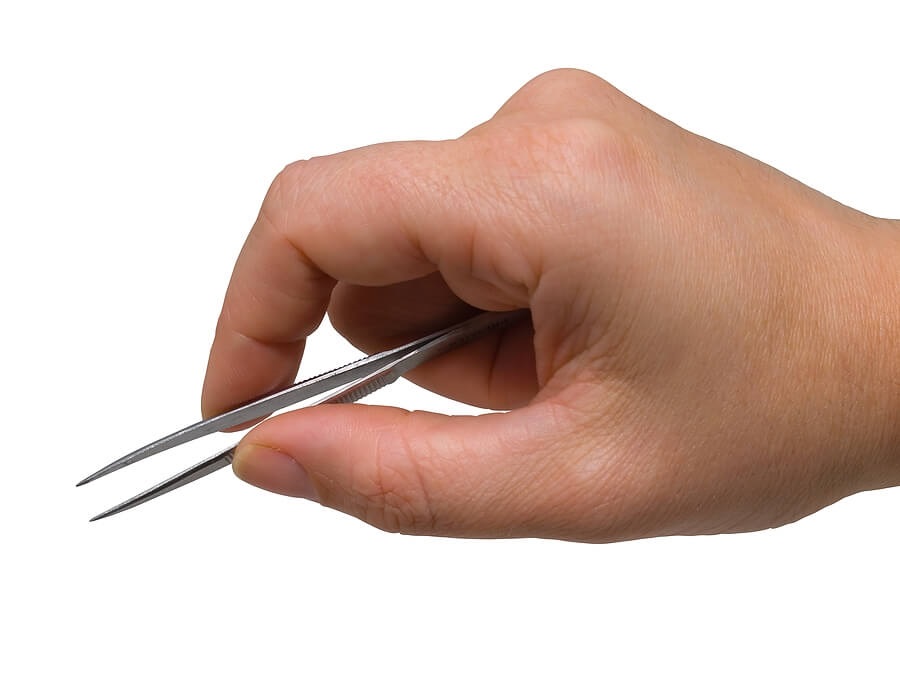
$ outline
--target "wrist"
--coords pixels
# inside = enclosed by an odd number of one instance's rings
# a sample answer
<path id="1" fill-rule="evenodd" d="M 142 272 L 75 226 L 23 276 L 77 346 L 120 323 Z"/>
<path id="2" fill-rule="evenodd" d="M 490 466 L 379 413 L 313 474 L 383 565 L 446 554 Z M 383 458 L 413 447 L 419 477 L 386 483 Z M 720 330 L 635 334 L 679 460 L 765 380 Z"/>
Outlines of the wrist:
<path id="1" fill-rule="evenodd" d="M 900 221 L 874 219 L 854 232 L 860 243 L 849 251 L 859 253 L 859 258 L 847 260 L 856 272 L 848 277 L 860 286 L 850 297 L 854 298 L 858 310 L 847 312 L 848 319 L 858 324 L 849 330 L 854 339 L 849 346 L 859 352 L 861 369 L 854 379 L 854 392 L 847 404 L 850 411 L 858 411 L 860 418 L 864 420 L 862 453 L 871 459 L 863 472 L 863 489 L 874 489 L 900 485 Z"/>

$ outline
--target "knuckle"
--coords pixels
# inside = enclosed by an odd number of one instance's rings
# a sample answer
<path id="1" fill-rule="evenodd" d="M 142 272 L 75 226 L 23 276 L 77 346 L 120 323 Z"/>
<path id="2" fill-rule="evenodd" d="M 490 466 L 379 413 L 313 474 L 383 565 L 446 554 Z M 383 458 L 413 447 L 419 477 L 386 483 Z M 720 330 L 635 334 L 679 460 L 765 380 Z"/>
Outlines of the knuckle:
<path id="1" fill-rule="evenodd" d="M 515 109 L 547 109 L 561 111 L 576 111 L 580 114 L 591 115 L 602 115 L 606 110 L 620 106 L 625 98 L 623 94 L 604 79 L 587 71 L 571 68 L 561 68 L 542 73 L 525 84 L 510 100 L 511 107 Z"/>
<path id="2" fill-rule="evenodd" d="M 606 80 L 590 72 L 575 68 L 557 68 L 545 72 L 532 79 L 526 86 L 538 90 L 548 89 L 555 93 L 560 90 L 590 88 L 613 88 Z"/>
<path id="3" fill-rule="evenodd" d="M 320 195 L 326 194 L 324 189 L 328 174 L 326 157 L 318 157 L 293 162 L 284 167 L 274 178 L 264 200 L 261 212 L 263 219 L 281 234 L 289 238 L 291 234 L 291 214 L 304 213 L 304 226 L 312 226 L 316 223 L 324 205 Z"/>
<path id="4" fill-rule="evenodd" d="M 266 201 L 270 201 L 276 204 L 282 204 L 296 194 L 298 186 L 306 182 L 309 172 L 310 160 L 298 160 L 287 165 L 276 175 L 270 187 Z"/>

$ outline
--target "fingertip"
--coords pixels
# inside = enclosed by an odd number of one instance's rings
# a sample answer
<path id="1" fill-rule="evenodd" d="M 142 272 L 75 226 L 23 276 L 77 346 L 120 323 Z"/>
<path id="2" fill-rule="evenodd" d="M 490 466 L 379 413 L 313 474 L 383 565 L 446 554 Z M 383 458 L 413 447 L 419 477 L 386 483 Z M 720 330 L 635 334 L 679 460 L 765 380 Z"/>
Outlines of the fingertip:
<path id="1" fill-rule="evenodd" d="M 204 419 L 217 415 L 255 398 L 291 385 L 297 372 L 306 341 L 284 344 L 268 344 L 233 332 L 219 331 L 211 348 L 201 394 L 201 412 Z"/>
<path id="2" fill-rule="evenodd" d="M 242 444 L 236 449 L 232 467 L 236 476 L 242 480 L 264 490 L 288 496 L 297 497 L 318 501 L 315 488 L 306 471 L 293 457 L 274 448 L 253 444 Z"/>

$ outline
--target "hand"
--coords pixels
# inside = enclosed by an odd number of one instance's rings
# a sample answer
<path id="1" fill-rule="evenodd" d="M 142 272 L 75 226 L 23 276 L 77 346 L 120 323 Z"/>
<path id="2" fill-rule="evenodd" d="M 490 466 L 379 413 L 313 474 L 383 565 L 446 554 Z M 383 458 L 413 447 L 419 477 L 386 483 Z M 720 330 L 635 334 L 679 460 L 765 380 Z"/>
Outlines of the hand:
<path id="1" fill-rule="evenodd" d="M 311 498 L 391 531 L 477 537 L 538 536 L 598 542 L 661 535 L 730 532 L 772 527 L 795 520 L 854 492 L 899 482 L 900 226 L 845 207 L 751 158 L 679 128 L 587 72 L 554 70 L 525 85 L 492 119 L 456 140 L 383 144 L 291 164 L 275 179 L 236 265 L 212 347 L 203 398 L 207 416 L 293 381 L 306 339 L 327 311 L 334 326 L 353 343 L 368 352 L 388 348 L 481 311 L 530 307 L 532 319 L 458 350 L 414 371 L 413 381 L 453 399 L 510 413 L 455 417 L 372 406 L 322 406 L 281 415 L 251 430 L 237 451 L 233 470 L 247 481 L 276 492 Z"/>

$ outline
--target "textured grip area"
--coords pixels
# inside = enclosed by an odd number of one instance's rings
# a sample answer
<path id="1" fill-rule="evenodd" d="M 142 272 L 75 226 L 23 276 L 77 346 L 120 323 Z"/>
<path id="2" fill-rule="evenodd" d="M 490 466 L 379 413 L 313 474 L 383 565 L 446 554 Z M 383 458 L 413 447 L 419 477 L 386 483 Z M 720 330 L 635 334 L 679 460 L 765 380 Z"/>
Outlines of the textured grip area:
<path id="1" fill-rule="evenodd" d="M 333 398 L 328 399 L 323 403 L 353 403 L 391 383 L 394 377 L 389 373 L 364 383 L 350 391 Z"/>

